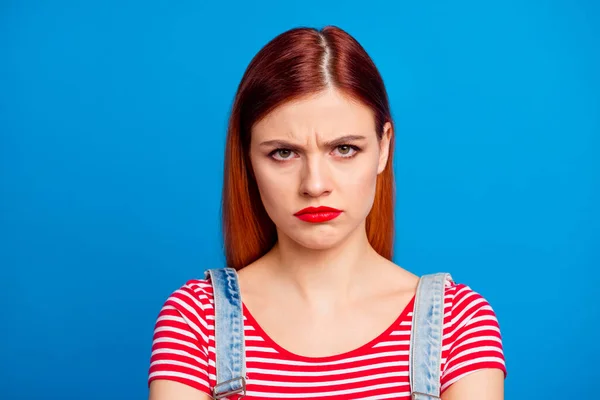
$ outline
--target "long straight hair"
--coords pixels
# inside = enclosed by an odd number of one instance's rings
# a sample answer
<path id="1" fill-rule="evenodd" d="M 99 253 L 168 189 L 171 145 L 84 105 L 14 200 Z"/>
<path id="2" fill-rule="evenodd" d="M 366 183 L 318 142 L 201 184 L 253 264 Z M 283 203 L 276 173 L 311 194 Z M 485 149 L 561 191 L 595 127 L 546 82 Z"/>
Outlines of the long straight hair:
<path id="1" fill-rule="evenodd" d="M 319 92 L 332 87 L 368 106 L 373 112 L 377 135 L 381 140 L 384 124 L 392 121 L 388 98 L 383 81 L 375 65 L 364 49 L 352 36 L 334 25 L 319 30 L 311 28 L 294 28 L 277 36 L 259 51 L 249 64 L 239 85 L 233 104 L 227 131 L 222 200 L 222 229 L 226 261 L 229 267 L 239 269 L 253 262 L 269 251 L 277 241 L 276 227 L 263 206 L 250 163 L 249 152 L 251 129 L 255 124 L 278 106 L 288 101 Z M 394 203 L 394 182 L 392 162 L 394 139 L 393 134 L 386 169 L 378 175 L 373 206 L 366 220 L 366 233 L 371 246 L 381 255 L 390 260 L 392 256 L 394 225 L 393 211 Z"/>

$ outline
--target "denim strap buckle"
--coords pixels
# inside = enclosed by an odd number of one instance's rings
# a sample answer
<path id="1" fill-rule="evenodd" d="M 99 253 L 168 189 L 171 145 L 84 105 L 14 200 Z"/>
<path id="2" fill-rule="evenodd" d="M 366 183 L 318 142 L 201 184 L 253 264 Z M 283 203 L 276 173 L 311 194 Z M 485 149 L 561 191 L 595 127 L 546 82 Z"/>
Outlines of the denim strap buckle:
<path id="1" fill-rule="evenodd" d="M 430 399 L 437 400 L 441 400 L 441 397 L 436 396 L 429 394 L 418 392 L 412 392 L 411 397 L 412 400 L 423 400 Z"/>
<path id="2" fill-rule="evenodd" d="M 239 398 L 246 397 L 246 379 L 243 377 L 239 377 L 219 383 L 213 388 L 213 399 L 216 400 L 226 398 L 232 395 L 239 394 Z M 219 393 L 220 386 L 221 388 L 228 391 L 221 393 Z M 235 387 L 238 386 L 240 388 L 227 390 L 230 387 Z M 234 383 L 239 383 L 235 386 Z"/>

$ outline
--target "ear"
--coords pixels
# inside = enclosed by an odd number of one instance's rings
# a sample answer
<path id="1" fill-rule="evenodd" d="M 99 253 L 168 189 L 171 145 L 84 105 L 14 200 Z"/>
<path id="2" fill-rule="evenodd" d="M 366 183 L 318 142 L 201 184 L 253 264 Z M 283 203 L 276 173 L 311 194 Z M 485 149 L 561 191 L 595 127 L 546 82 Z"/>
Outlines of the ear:
<path id="1" fill-rule="evenodd" d="M 384 124 L 382 136 L 379 142 L 380 148 L 380 153 L 377 172 L 379 174 L 385 170 L 389 158 L 390 150 L 390 146 L 392 141 L 393 129 L 391 122 L 387 122 Z"/>

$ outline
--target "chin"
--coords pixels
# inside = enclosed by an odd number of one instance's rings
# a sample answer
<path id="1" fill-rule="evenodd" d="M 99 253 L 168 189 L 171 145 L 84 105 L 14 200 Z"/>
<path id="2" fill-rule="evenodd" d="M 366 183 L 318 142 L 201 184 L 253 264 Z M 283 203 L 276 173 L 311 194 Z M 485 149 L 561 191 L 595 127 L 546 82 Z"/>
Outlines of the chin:
<path id="1" fill-rule="evenodd" d="M 326 250 L 334 247 L 344 240 L 345 236 L 338 232 L 323 232 L 319 230 L 311 232 L 307 232 L 300 234 L 300 232 L 295 232 L 294 234 L 288 235 L 290 239 L 303 247 L 313 250 Z"/>
<path id="2" fill-rule="evenodd" d="M 296 242 L 305 248 L 307 249 L 314 250 L 327 250 L 332 248 L 336 246 L 335 245 L 339 243 L 339 241 L 317 241 L 311 240 L 313 241 L 305 242 Z"/>

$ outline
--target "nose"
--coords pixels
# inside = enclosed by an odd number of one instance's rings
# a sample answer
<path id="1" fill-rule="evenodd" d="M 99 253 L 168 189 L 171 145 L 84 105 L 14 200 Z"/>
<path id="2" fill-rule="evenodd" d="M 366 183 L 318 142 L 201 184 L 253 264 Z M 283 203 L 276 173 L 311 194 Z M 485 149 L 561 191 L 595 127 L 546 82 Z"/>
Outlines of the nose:
<path id="1" fill-rule="evenodd" d="M 304 163 L 302 174 L 300 188 L 300 195 L 307 197 L 319 197 L 329 195 L 332 189 L 332 184 L 329 169 L 325 161 L 320 157 L 313 157 L 315 158 L 310 158 Z"/>

